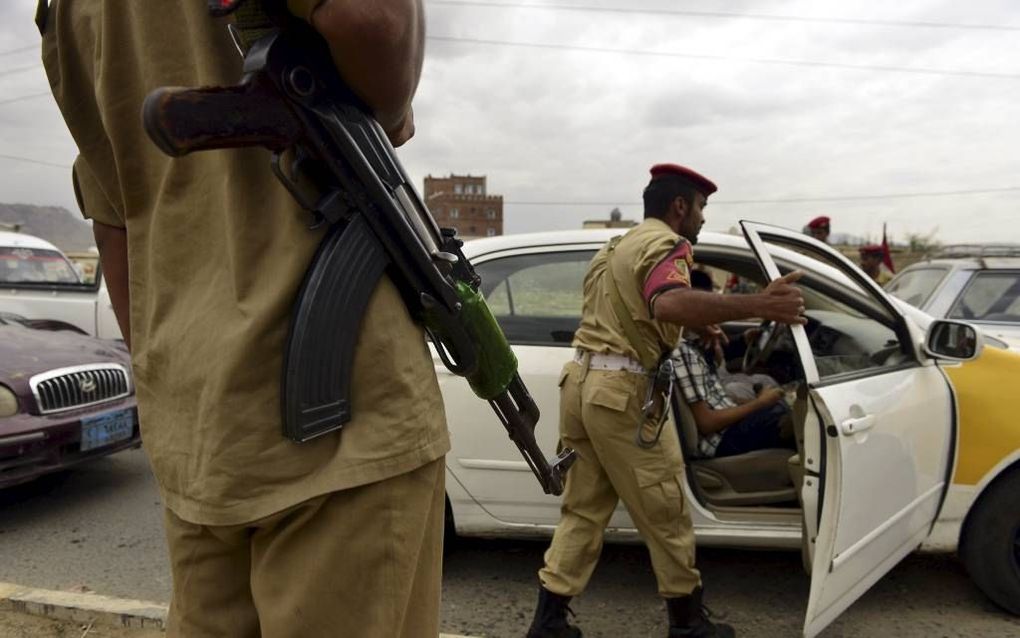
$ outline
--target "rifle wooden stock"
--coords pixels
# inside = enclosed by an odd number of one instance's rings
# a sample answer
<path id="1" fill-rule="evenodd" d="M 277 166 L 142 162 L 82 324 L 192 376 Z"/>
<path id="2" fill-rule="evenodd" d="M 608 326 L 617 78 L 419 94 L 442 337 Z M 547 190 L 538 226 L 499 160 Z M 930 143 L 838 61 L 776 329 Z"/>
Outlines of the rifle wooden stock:
<path id="1" fill-rule="evenodd" d="M 143 122 L 146 132 L 165 154 L 176 157 L 200 150 L 262 146 L 279 152 L 293 145 L 301 131 L 300 124 L 287 105 L 274 90 L 264 86 L 261 82 L 253 81 L 230 87 L 212 87 L 192 89 L 165 87 L 154 90 L 146 98 L 143 105 Z"/>

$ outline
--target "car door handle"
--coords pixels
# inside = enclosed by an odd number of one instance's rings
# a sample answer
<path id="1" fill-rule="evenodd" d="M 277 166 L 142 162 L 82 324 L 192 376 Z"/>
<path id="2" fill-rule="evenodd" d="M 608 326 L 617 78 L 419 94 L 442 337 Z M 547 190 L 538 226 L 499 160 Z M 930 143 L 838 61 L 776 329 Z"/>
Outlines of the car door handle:
<path id="1" fill-rule="evenodd" d="M 841 434 L 849 436 L 871 429 L 876 424 L 876 417 L 873 415 L 866 415 L 861 417 L 848 419 L 842 422 L 840 426 Z"/>

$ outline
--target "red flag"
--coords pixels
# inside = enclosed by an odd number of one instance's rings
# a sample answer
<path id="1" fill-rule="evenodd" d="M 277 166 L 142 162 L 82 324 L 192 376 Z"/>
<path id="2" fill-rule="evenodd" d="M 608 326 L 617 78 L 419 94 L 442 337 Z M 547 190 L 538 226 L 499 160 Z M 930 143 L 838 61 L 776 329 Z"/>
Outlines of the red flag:
<path id="1" fill-rule="evenodd" d="M 883 235 L 881 244 L 883 257 L 882 257 L 884 265 L 893 273 L 895 273 L 895 268 L 892 259 L 887 239 L 886 228 L 886 224 L 883 222 Z"/>

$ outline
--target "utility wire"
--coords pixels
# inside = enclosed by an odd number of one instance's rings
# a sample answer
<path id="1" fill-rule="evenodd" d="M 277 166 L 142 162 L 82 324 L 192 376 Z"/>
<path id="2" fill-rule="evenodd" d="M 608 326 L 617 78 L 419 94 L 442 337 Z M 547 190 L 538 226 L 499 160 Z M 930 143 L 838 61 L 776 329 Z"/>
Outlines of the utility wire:
<path id="1" fill-rule="evenodd" d="M 0 52 L 0 56 L 4 56 L 8 55 L 22 52 L 30 50 L 38 50 L 40 47 L 40 45 L 36 44 L 8 50 Z"/>
<path id="2" fill-rule="evenodd" d="M 7 69 L 0 71 L 0 77 L 1 77 L 18 73 L 39 68 L 43 65 L 39 64 L 36 64 L 34 65 L 20 67 L 11 69 Z"/>
<path id="3" fill-rule="evenodd" d="M 73 168 L 69 165 L 67 165 L 24 157 L 4 154 L 0 154 L 0 159 L 4 159 L 21 162 L 41 165 L 59 168 L 68 169 Z"/>
<path id="4" fill-rule="evenodd" d="M 686 10 L 607 7 L 555 4 L 532 4 L 512 2 L 485 2 L 474 0 L 428 0 L 429 5 L 499 8 L 510 8 L 601 13 L 656 15 L 732 19 L 740 19 L 828 24 L 906 28 L 925 28 L 971 30 L 1012 31 L 1020 31 L 1020 26 L 984 24 L 974 24 L 914 21 L 864 19 L 851 18 L 802 16 Z"/>
<path id="5" fill-rule="evenodd" d="M 948 76 L 1016 80 L 1020 79 L 1020 74 L 938 69 L 858 64 L 765 58 L 752 58 L 707 54 L 600 47 L 544 43 L 525 42 L 446 36 L 427 36 L 427 39 L 435 41 L 500 46 L 607 53 L 659 57 L 665 57 L 738 62 L 806 67 L 904 73 L 926 75 Z"/>
<path id="6" fill-rule="evenodd" d="M 985 189 L 975 189 L 948 191 L 938 191 L 849 196 L 830 196 L 735 200 L 714 200 L 710 202 L 712 206 L 723 205 L 731 206 L 800 203 L 818 203 L 848 201 L 872 201 L 879 200 L 955 196 L 1020 192 L 1020 186 Z M 623 206 L 641 205 L 640 201 L 603 201 L 599 202 L 589 201 L 524 201 L 504 200 L 504 205 L 533 206 Z"/>
<path id="7" fill-rule="evenodd" d="M 43 92 L 45 93 L 30 94 L 7 99 L 3 100 L 0 100 L 0 105 L 12 103 L 25 100 L 33 99 L 46 96 L 50 96 L 52 94 L 49 92 Z"/>

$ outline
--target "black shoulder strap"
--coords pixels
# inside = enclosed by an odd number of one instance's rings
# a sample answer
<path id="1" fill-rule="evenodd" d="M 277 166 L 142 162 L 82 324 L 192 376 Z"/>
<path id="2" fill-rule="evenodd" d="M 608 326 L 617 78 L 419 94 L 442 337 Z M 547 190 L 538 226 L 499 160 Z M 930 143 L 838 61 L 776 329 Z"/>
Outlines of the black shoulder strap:
<path id="1" fill-rule="evenodd" d="M 35 17 L 35 22 L 39 30 L 40 34 L 44 34 L 48 16 L 49 3 L 48 0 L 39 0 Z"/>

